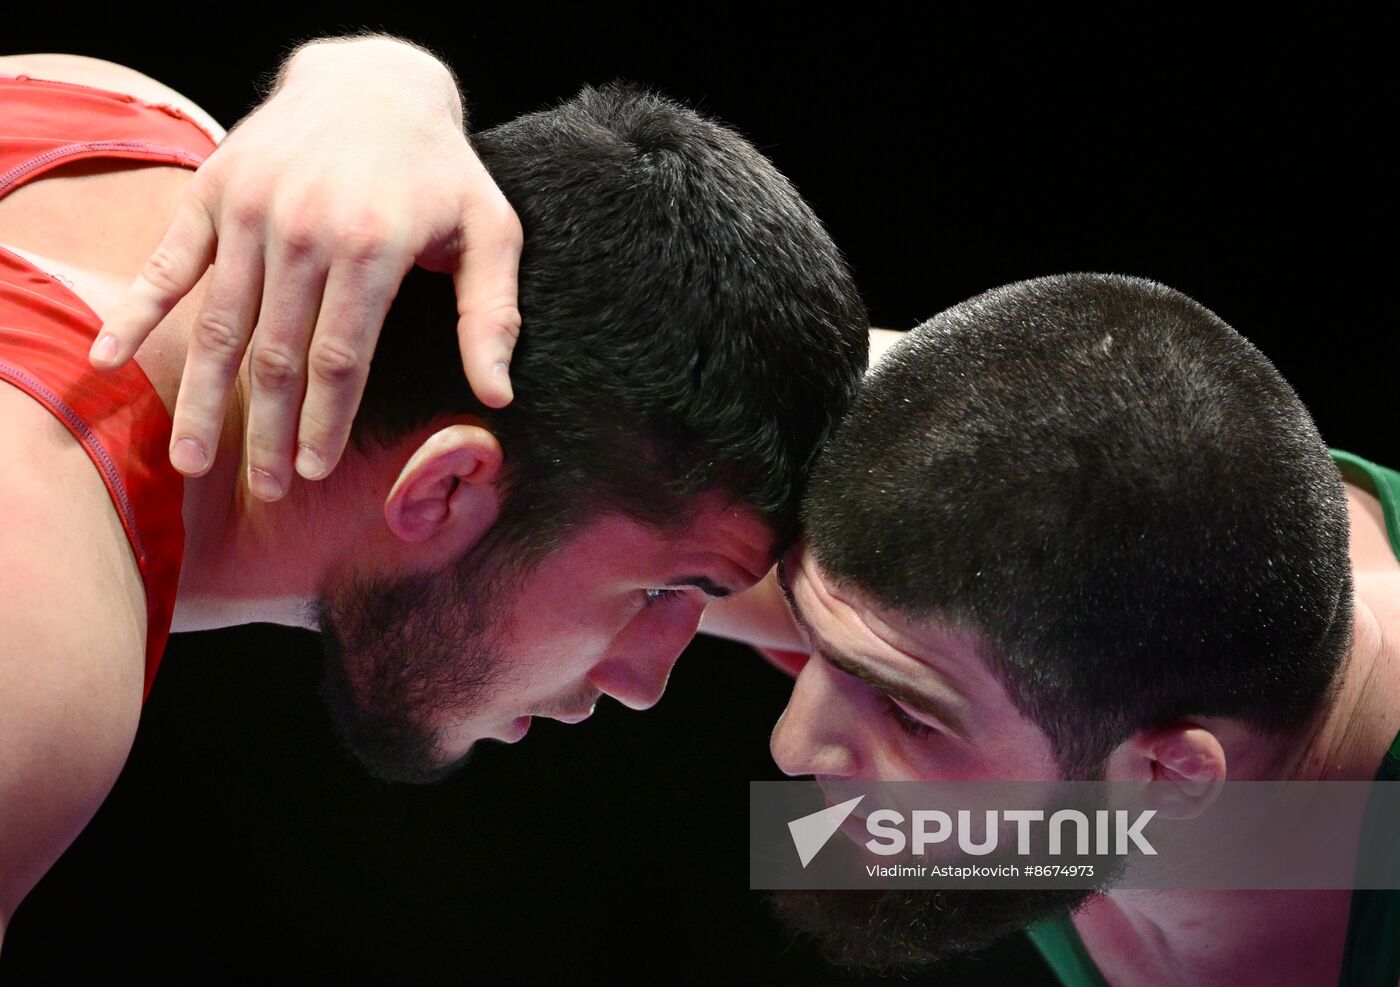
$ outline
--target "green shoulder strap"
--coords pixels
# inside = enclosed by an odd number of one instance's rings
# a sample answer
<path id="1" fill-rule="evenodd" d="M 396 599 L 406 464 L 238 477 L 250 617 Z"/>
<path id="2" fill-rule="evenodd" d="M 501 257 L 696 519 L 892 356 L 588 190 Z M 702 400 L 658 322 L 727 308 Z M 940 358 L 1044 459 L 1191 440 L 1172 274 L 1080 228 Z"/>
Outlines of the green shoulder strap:
<path id="1" fill-rule="evenodd" d="M 1027 934 L 1060 981 L 1066 987 L 1109 987 L 1090 956 L 1072 923 L 1068 913 L 1061 914 L 1034 924 L 1027 928 Z"/>
<path id="2" fill-rule="evenodd" d="M 1381 504 L 1387 532 L 1392 547 L 1400 559 L 1400 472 L 1376 464 L 1349 453 L 1332 449 L 1331 454 L 1345 479 L 1375 495 Z"/>

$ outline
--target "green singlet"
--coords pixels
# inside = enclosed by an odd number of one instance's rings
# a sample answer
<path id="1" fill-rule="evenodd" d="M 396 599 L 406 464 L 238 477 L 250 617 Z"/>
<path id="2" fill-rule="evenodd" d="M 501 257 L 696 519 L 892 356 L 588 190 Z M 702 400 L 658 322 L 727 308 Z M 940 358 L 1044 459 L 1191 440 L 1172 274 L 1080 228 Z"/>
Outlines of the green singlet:
<path id="1" fill-rule="evenodd" d="M 1395 987 L 1400 978 L 1400 890 L 1360 890 L 1353 891 L 1339 987 Z M 1079 936 L 1067 912 L 1029 927 L 1027 934 L 1065 987 L 1108 987 Z M 1382 505 L 1387 533 L 1393 549 L 1400 559 L 1400 474 L 1345 452 L 1333 450 L 1332 454 L 1346 480 L 1376 496 Z M 1400 735 L 1396 737 L 1375 775 L 1377 781 L 1400 781 Z"/>

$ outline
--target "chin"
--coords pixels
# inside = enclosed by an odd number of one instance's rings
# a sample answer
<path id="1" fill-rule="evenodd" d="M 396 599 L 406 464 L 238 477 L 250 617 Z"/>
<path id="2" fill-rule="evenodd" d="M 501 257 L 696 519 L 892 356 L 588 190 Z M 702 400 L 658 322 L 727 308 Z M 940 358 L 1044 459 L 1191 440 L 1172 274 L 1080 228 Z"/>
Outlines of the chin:
<path id="1" fill-rule="evenodd" d="M 366 701 L 366 689 L 357 687 L 337 649 L 329 641 L 319 691 L 333 724 L 345 747 L 372 776 L 384 781 L 429 784 L 440 781 L 454 771 L 466 757 L 466 751 L 456 758 L 444 755 L 441 734 L 426 725 L 409 703 Z"/>
<path id="2" fill-rule="evenodd" d="M 1079 907 L 1096 893 L 1088 889 L 1036 890 L 976 890 L 956 889 L 916 890 L 823 890 L 770 892 L 769 901 L 780 920 L 793 932 L 814 940 L 825 958 L 835 965 L 853 970 L 909 974 L 954 957 L 979 953 L 1036 921 Z"/>
<path id="3" fill-rule="evenodd" d="M 479 717 L 475 717 L 472 722 L 438 730 L 438 760 L 452 767 L 460 766 L 481 743 L 514 744 L 522 740 L 529 731 L 532 717 L 521 716 L 482 723 Z"/>
<path id="4" fill-rule="evenodd" d="M 387 781 L 423 784 L 440 781 L 459 768 L 484 727 L 480 713 L 489 703 L 504 660 L 488 627 L 474 625 L 450 609 L 452 585 L 438 585 L 444 580 L 421 576 L 391 582 L 369 581 L 317 599 L 316 612 L 325 655 L 320 693 L 346 747 L 371 775 Z"/>

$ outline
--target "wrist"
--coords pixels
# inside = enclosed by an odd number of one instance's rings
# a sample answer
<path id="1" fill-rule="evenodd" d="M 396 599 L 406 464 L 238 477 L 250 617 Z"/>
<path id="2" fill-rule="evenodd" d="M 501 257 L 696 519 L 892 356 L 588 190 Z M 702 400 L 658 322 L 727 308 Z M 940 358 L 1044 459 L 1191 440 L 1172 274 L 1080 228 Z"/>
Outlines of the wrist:
<path id="1" fill-rule="evenodd" d="M 297 48 L 283 63 L 274 91 L 302 91 L 329 84 L 335 92 L 351 86 L 367 94 L 380 93 L 392 97 L 408 96 L 413 106 L 439 108 L 448 113 L 458 129 L 465 127 L 462 95 L 455 75 L 450 67 L 427 50 L 411 42 L 385 35 L 358 36 L 316 39 Z"/>

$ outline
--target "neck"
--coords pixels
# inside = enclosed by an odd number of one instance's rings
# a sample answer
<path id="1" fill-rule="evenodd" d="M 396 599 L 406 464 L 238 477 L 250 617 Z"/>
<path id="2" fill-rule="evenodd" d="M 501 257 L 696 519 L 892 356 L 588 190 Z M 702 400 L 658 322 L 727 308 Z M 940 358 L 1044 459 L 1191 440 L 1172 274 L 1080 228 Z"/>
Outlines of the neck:
<path id="1" fill-rule="evenodd" d="M 313 494 L 297 482 L 283 500 L 268 505 L 249 495 L 245 479 L 246 375 L 244 370 L 238 379 L 226 418 L 212 469 L 202 477 L 186 479 L 183 509 L 186 538 L 178 597 L 172 627 L 176 631 L 200 630 L 252 622 L 265 622 L 304 627 L 314 626 L 309 608 L 335 561 L 335 541 L 312 536 L 315 531 L 327 532 L 330 519 Z"/>
<path id="2" fill-rule="evenodd" d="M 1235 720 L 1207 717 L 1201 722 L 1221 740 L 1231 781 L 1372 781 L 1382 758 L 1400 729 L 1400 655 L 1388 645 L 1381 622 L 1361 592 L 1356 592 L 1351 646 L 1337 680 L 1333 699 L 1305 727 L 1282 738 L 1262 734 Z M 1365 585 L 1362 577 L 1358 577 L 1358 591 Z"/>
<path id="3" fill-rule="evenodd" d="M 363 457 L 348 451 L 331 478 L 315 482 L 295 478 L 287 495 L 271 504 L 252 497 L 247 486 L 246 432 L 249 384 L 247 360 L 236 378 L 211 470 L 203 476 L 185 481 L 183 511 L 186 539 L 173 631 L 194 631 L 259 621 L 315 629 L 313 603 L 336 572 L 344 570 L 352 552 L 361 557 L 387 541 L 382 506 L 395 472 L 387 451 Z M 149 338 L 136 357 L 172 415 L 183 369 L 189 325 L 203 296 L 203 284 Z"/>
<path id="4" fill-rule="evenodd" d="M 1381 760 L 1400 729 L 1400 655 L 1388 645 L 1383 624 L 1362 593 L 1367 577 L 1358 575 L 1352 646 L 1341 675 L 1336 697 L 1293 753 L 1286 749 L 1278 751 L 1278 769 L 1265 777 L 1307 781 L 1371 781 L 1375 776 Z"/>
<path id="5" fill-rule="evenodd" d="M 1107 980 L 1114 984 L 1152 984 L 1161 987 L 1233 987 L 1335 984 L 1340 973 L 1352 892 L 1345 890 L 1301 891 L 1116 891 L 1096 899 L 1075 917 L 1074 923 Z"/>
<path id="6" fill-rule="evenodd" d="M 1084 941 L 1111 983 L 1175 985 L 1274 985 L 1335 983 L 1340 970 L 1350 908 L 1350 890 L 1271 891 L 1115 890 L 1091 903 L 1074 919 Z M 1372 612 L 1358 599 L 1352 650 L 1343 671 L 1336 699 L 1306 732 L 1287 744 L 1261 743 L 1258 735 L 1231 721 L 1208 724 L 1224 745 L 1231 780 L 1371 780 L 1397 731 L 1395 661 L 1382 646 L 1382 635 Z"/>
<path id="7" fill-rule="evenodd" d="M 185 480 L 182 512 L 186 538 L 172 631 L 185 632 L 256 622 L 315 628 L 311 606 L 328 582 L 355 555 L 359 560 L 392 559 L 395 547 L 384 522 L 383 503 L 405 456 L 386 449 L 365 456 L 348 452 L 331 477 L 314 483 L 295 479 L 287 496 L 271 505 L 253 498 L 247 491 L 245 445 L 249 385 L 248 364 L 245 360 L 236 378 L 211 470 L 205 476 Z M 207 275 L 145 339 L 135 358 L 172 418 L 184 368 L 189 332 L 209 284 Z M 7 243 L 6 247 L 63 280 L 100 318 L 107 319 L 135 272 L 99 270 Z M 150 253 L 149 245 L 138 254 L 142 259 Z"/>
<path id="8" fill-rule="evenodd" d="M 1117 891 L 1096 899 L 1075 917 L 1076 926 L 1110 982 L 1169 984 L 1294 984 L 1335 983 L 1340 969 L 1352 892 L 1345 890 L 1301 891 Z M 1400 653 L 1387 629 L 1400 625 L 1400 574 L 1382 528 L 1366 533 L 1362 494 L 1349 489 L 1353 515 L 1354 617 L 1351 646 L 1333 700 L 1306 729 L 1285 743 L 1269 741 L 1231 721 L 1212 721 L 1208 724 L 1221 740 L 1232 780 L 1371 781 L 1400 728 Z M 1362 563 L 1362 557 L 1380 559 L 1380 567 Z"/>

